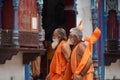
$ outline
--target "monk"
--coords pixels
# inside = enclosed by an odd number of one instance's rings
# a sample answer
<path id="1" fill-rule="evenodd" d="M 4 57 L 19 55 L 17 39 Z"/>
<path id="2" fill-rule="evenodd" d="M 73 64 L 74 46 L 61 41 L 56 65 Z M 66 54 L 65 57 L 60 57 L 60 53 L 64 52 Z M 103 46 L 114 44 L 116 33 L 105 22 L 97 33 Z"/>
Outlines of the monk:
<path id="1" fill-rule="evenodd" d="M 69 61 L 71 50 L 69 46 L 65 43 L 67 43 L 66 39 L 67 40 L 66 34 L 65 30 L 61 28 L 57 28 L 57 30 L 56 28 L 53 34 L 53 41 L 52 46 L 55 50 L 55 51 L 54 55 L 50 64 L 50 71 L 46 78 L 46 80 L 63 80 L 64 75 L 66 70 L 67 62 Z M 68 46 L 66 50 L 66 47 L 65 46 Z"/>
<path id="2" fill-rule="evenodd" d="M 83 40 L 82 42 L 82 33 L 80 29 L 76 28 L 72 28 L 70 31 L 70 41 L 73 46 L 73 48 L 71 58 L 71 69 L 73 74 L 72 79 L 75 80 L 93 80 L 93 74 L 94 70 L 92 58 L 92 47 L 93 43 L 95 43 L 100 36 L 100 31 L 97 27 L 95 30 L 92 34 L 90 38 L 87 37 L 86 40 L 88 41 L 88 45 L 87 46 Z"/>

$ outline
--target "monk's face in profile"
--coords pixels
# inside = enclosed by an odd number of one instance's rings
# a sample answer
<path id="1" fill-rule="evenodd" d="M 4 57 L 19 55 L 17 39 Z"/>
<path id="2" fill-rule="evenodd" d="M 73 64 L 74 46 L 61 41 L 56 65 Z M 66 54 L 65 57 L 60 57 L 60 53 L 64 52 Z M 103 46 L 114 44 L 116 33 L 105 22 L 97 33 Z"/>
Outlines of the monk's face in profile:
<path id="1" fill-rule="evenodd" d="M 76 36 L 72 34 L 70 34 L 69 39 L 70 39 L 70 43 L 71 45 L 75 45 L 76 43 L 77 41 L 78 43 L 78 40 Z"/>
<path id="2" fill-rule="evenodd" d="M 52 42 L 53 40 L 52 44 L 52 48 L 55 49 L 57 46 L 59 42 L 59 39 L 58 34 L 56 29 L 53 33 Z"/>
<path id="3" fill-rule="evenodd" d="M 72 34 L 69 35 L 70 45 L 74 45 L 74 41 L 73 36 Z"/>

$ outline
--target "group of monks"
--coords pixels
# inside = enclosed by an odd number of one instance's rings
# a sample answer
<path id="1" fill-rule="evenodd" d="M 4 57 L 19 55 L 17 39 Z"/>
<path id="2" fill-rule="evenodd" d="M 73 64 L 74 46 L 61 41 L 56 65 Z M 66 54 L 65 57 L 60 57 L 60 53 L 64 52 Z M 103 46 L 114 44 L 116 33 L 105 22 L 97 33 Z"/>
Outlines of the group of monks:
<path id="1" fill-rule="evenodd" d="M 93 66 L 92 55 L 92 46 L 99 38 L 101 34 L 101 32 L 99 28 L 96 28 L 93 32 L 90 37 L 85 37 L 87 38 L 83 39 L 82 29 L 83 29 L 81 26 L 81 21 L 80 23 L 77 27 L 73 28 L 70 29 L 69 37 L 67 40 L 66 31 L 62 28 L 57 28 L 53 33 L 53 39 L 52 46 L 55 50 L 55 51 L 54 55 L 50 64 L 50 69 L 49 73 L 46 77 L 46 80 L 93 80 L 94 64 Z M 86 43 L 87 41 L 87 45 Z"/>

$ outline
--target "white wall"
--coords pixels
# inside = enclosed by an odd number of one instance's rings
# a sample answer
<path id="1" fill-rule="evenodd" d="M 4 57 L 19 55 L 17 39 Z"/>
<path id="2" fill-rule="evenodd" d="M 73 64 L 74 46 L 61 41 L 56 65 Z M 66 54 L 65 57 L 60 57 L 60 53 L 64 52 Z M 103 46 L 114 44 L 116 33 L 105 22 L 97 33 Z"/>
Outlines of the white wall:
<path id="1" fill-rule="evenodd" d="M 120 79 L 120 60 L 116 60 L 118 61 L 116 63 L 112 63 L 110 66 L 106 66 L 105 69 L 105 79 L 113 79 L 114 75 L 116 79 Z"/>
<path id="2" fill-rule="evenodd" d="M 77 18 L 77 25 L 79 22 L 81 18 L 83 21 L 82 26 L 83 24 L 84 30 L 83 31 L 83 35 L 84 37 L 90 35 L 92 31 L 93 28 L 92 27 L 91 12 L 91 8 L 90 10 L 91 6 L 91 0 L 77 0 L 77 9 L 78 13 Z"/>
<path id="3" fill-rule="evenodd" d="M 0 64 L 0 80 L 11 80 L 11 77 L 13 77 L 13 79 L 12 80 L 24 80 L 24 65 L 22 63 L 22 55 L 23 54 L 19 53 L 11 58 L 13 59 L 11 60 L 7 60 L 5 64 Z"/>

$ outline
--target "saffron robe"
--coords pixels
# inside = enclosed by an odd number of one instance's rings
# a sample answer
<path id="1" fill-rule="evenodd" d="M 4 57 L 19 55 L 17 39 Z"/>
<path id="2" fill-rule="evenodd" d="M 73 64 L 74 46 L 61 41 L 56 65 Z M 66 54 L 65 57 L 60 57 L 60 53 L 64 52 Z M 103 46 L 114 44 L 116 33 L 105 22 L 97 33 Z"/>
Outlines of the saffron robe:
<path id="1" fill-rule="evenodd" d="M 52 59 L 50 66 L 50 70 L 49 74 L 50 80 L 63 80 L 63 76 L 66 68 L 66 63 L 67 63 L 65 58 L 61 50 L 62 50 L 62 45 L 67 41 L 61 41 L 57 47 L 57 48 Z"/>
<path id="2" fill-rule="evenodd" d="M 86 37 L 85 40 L 89 42 L 87 46 L 81 59 L 77 59 L 76 54 L 78 46 L 78 45 L 73 49 L 71 57 L 71 69 L 73 74 L 75 75 L 79 75 L 83 69 L 86 65 L 89 58 L 90 57 L 92 56 L 92 45 L 97 41 L 100 36 L 101 32 L 97 27 L 92 34 L 91 37 Z M 89 70 L 88 70 L 87 74 L 83 76 L 84 77 L 80 80 L 93 80 L 93 74 L 92 74 L 94 70 L 93 65 L 91 65 Z"/>

